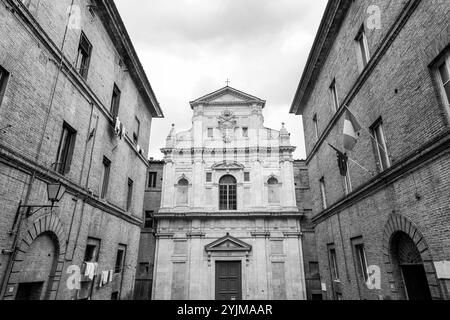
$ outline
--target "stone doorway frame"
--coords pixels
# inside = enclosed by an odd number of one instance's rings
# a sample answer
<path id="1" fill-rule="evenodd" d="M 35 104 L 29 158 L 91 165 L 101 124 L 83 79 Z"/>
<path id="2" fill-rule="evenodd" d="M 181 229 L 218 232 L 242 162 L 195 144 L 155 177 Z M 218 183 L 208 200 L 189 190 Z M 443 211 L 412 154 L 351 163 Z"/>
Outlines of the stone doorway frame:
<path id="1" fill-rule="evenodd" d="M 440 300 L 444 299 L 435 268 L 430 249 L 423 235 L 416 226 L 405 217 L 397 214 L 395 214 L 390 216 L 390 217 L 384 228 L 383 241 L 383 250 L 384 262 L 388 277 L 388 281 L 392 295 L 396 299 L 404 298 L 400 292 L 405 290 L 403 283 L 398 283 L 395 278 L 394 273 L 394 266 L 391 260 L 391 246 L 394 236 L 399 232 L 403 232 L 411 238 L 419 251 L 422 259 L 426 274 L 427 279 L 431 294 L 433 300 Z"/>
<path id="2" fill-rule="evenodd" d="M 12 271 L 7 281 L 7 290 L 4 299 L 7 300 L 11 300 L 15 299 L 19 282 L 20 274 L 18 273 L 30 247 L 35 240 L 39 237 L 46 234 L 53 240 L 55 247 L 56 254 L 54 264 L 49 278 L 49 282 L 46 289 L 46 299 L 51 300 L 56 300 L 64 266 L 65 261 L 66 245 L 64 229 L 59 217 L 54 213 L 49 213 L 35 220 L 23 234 L 23 236 L 18 244 L 18 250 L 13 262 Z M 8 294 L 9 288 L 13 288 L 13 294 Z"/>

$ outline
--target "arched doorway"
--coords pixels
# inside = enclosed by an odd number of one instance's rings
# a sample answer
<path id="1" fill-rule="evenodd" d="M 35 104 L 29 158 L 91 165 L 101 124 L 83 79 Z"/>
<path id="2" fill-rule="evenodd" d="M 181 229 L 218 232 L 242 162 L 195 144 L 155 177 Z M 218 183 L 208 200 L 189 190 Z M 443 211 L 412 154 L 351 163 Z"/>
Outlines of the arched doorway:
<path id="1" fill-rule="evenodd" d="M 409 235 L 402 231 L 397 231 L 392 235 L 390 243 L 390 252 L 393 270 L 394 279 L 400 292 L 400 298 L 408 300 L 431 300 L 432 298 L 422 258 L 420 253 L 416 245 Z"/>
<path id="2" fill-rule="evenodd" d="M 49 232 L 45 232 L 35 239 L 30 246 L 21 264 L 19 282 L 15 300 L 48 300 L 50 297 L 50 293 L 53 282 L 53 277 L 56 270 L 58 259 L 58 247 L 53 234 Z"/>

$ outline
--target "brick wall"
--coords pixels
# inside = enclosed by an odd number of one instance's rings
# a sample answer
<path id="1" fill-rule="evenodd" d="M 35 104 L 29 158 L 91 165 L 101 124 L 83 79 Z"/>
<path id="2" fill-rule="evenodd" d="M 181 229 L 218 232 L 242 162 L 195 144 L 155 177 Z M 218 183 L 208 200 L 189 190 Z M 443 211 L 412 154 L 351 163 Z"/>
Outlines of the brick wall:
<path id="1" fill-rule="evenodd" d="M 320 73 L 313 85 L 312 93 L 302 111 L 305 131 L 314 221 L 322 282 L 327 284 L 327 298 L 332 298 L 329 261 L 327 245 L 334 244 L 336 248 L 343 299 L 360 299 L 401 298 L 398 285 L 392 278 L 390 264 L 384 260 L 390 255 L 382 241 L 391 234 L 385 234 L 386 225 L 393 215 L 399 215 L 414 225 L 414 230 L 422 234 L 430 254 L 430 258 L 423 257 L 433 299 L 446 298 L 445 280 L 436 281 L 432 262 L 450 259 L 449 245 L 448 192 L 448 155 L 441 149 L 432 149 L 448 137 L 448 111 L 443 105 L 431 63 L 441 54 L 449 43 L 450 33 L 448 18 L 450 11 L 450 3 L 443 1 L 420 1 L 397 35 L 381 54 L 377 55 L 389 31 L 412 2 L 362 1 L 353 3 L 347 13 Z M 335 153 L 326 143 L 342 149 L 343 116 L 334 117 L 329 86 L 335 77 L 341 103 L 345 100 L 350 102 L 348 106 L 364 128 L 354 151 L 348 155 L 373 174 L 367 172 L 350 161 L 349 168 L 354 193 L 346 196 L 343 177 L 339 174 Z M 361 25 L 367 17 L 366 10 L 372 3 L 381 7 L 382 28 L 378 30 L 367 30 L 370 55 L 378 60 L 362 76 L 358 66 L 354 39 Z M 351 240 L 356 237 L 363 238 L 369 265 L 378 265 L 381 269 L 381 290 L 369 290 L 357 275 Z M 382 116 L 385 136 L 392 167 L 390 172 L 380 173 L 373 142 L 368 133 L 370 126 Z M 394 172 L 407 163 L 420 149 L 424 156 L 423 161 L 417 161 L 406 171 L 393 177 Z M 320 136 L 330 127 L 319 147 L 314 149 L 316 142 L 312 118 L 317 113 Z M 319 181 L 324 176 L 328 210 L 323 211 Z M 370 189 L 363 196 L 360 192 L 362 187 Z M 381 178 L 385 182 L 376 186 Z"/>
<path id="2" fill-rule="evenodd" d="M 123 278 L 119 282 L 94 291 L 93 299 L 109 299 L 114 287 L 122 286 L 121 298 L 130 298 L 133 291 L 146 179 L 147 161 L 144 156 L 138 154 L 132 140 L 132 135 L 135 117 L 139 118 L 141 126 L 139 144 L 144 147 L 148 146 L 152 115 L 150 111 L 153 107 L 146 102 L 136 82 L 127 69 L 127 60 L 119 67 L 119 52 L 117 39 L 111 38 L 109 29 L 112 25 L 105 25 L 98 12 L 93 19 L 86 7 L 88 1 L 83 0 L 78 4 L 81 9 L 81 29 L 69 29 L 63 51 L 69 64 L 75 62 L 81 30 L 86 34 L 93 46 L 88 78 L 85 82 L 70 66 L 60 73 L 47 126 L 44 126 L 53 87 L 59 64 L 54 49 L 61 46 L 70 1 L 43 0 L 32 4 L 29 11 L 19 7 L 12 13 L 13 3 L 3 2 L 0 6 L 0 64 L 10 75 L 0 110 L 0 127 L 11 127 L 0 134 L 0 206 L 2 210 L 0 217 L 0 248 L 11 249 L 14 237 L 9 235 L 20 202 L 25 200 L 32 172 L 38 172 L 29 192 L 28 204 L 47 204 L 46 182 L 60 180 L 68 190 L 57 208 L 52 211 L 43 209 L 23 222 L 20 237 L 25 236 L 27 229 L 32 228 L 39 219 L 56 213 L 61 235 L 55 241 L 64 249 L 58 265 L 57 276 L 60 281 L 50 298 L 71 299 L 76 297 L 76 291 L 66 289 L 67 266 L 82 264 L 88 236 L 101 239 L 99 266 L 101 270 L 113 269 L 119 244 L 127 245 Z M 63 177 L 51 170 L 51 166 L 56 160 L 63 122 L 67 123 L 77 131 L 74 154 L 70 172 Z M 128 136 L 121 140 L 114 135 L 109 112 L 114 82 L 121 89 L 121 99 L 119 117 L 124 124 Z M 106 199 L 99 199 L 104 155 L 111 161 L 111 175 Z M 135 183 L 131 209 L 126 213 L 127 184 L 130 177 Z M 4 278 L 9 255 L 0 254 L 0 279 Z M 36 22 L 41 29 L 27 28 Z M 42 148 L 38 154 L 39 146 L 44 133 Z M 17 285 L 10 279 L 8 285 Z"/>

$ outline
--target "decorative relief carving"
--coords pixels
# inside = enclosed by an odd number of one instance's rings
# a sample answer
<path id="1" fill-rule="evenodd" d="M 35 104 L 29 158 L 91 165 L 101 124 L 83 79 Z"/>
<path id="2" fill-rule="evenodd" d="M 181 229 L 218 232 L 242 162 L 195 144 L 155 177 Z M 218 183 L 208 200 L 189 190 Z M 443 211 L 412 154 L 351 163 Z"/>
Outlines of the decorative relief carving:
<path id="1" fill-rule="evenodd" d="M 222 112 L 222 113 L 218 118 L 219 124 L 219 128 L 222 132 L 223 140 L 226 143 L 231 143 L 233 140 L 235 132 L 235 130 L 238 126 L 237 125 L 237 118 L 232 111 L 228 110 L 226 110 Z"/>

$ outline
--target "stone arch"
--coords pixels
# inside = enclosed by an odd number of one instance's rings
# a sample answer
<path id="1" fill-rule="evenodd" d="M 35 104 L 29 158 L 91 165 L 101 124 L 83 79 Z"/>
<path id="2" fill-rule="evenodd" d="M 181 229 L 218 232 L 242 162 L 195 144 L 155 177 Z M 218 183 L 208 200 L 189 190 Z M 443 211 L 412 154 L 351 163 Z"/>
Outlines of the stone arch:
<path id="1" fill-rule="evenodd" d="M 191 186 L 192 186 L 192 182 L 190 178 L 184 174 L 183 174 L 179 176 L 178 176 L 175 181 L 175 187 L 179 186 L 180 181 L 186 180 L 189 183 L 186 185 Z"/>
<path id="2" fill-rule="evenodd" d="M 268 176 L 266 176 L 264 182 L 265 180 L 265 185 L 269 185 L 269 181 L 273 180 L 273 179 L 277 180 L 278 184 L 281 185 L 282 183 L 281 177 L 277 176 L 279 175 L 272 174 Z"/>
<path id="3" fill-rule="evenodd" d="M 13 261 L 12 271 L 8 281 L 8 287 L 12 286 L 17 289 L 20 278 L 20 270 L 22 270 L 28 254 L 34 242 L 43 236 L 48 236 L 53 243 L 55 250 L 55 254 L 53 263 L 46 292 L 45 293 L 45 299 L 51 300 L 55 300 L 59 283 L 61 279 L 64 266 L 64 259 L 66 251 L 66 239 L 63 226 L 58 216 L 54 213 L 50 213 L 39 218 L 25 231 L 23 236 L 18 245 L 18 250 L 14 260 Z M 15 296 L 16 292 L 15 291 L 14 296 L 4 297 L 12 300 Z"/>
<path id="4" fill-rule="evenodd" d="M 397 259 L 409 260 L 409 262 L 423 263 L 428 284 L 432 299 L 437 300 L 443 299 L 442 292 L 440 288 L 430 249 L 425 238 L 418 228 L 404 216 L 393 214 L 389 219 L 384 228 L 383 241 L 383 251 L 384 261 L 392 294 L 399 299 L 406 299 L 405 288 L 403 283 L 399 278 L 399 272 L 398 265 L 399 261 L 393 261 Z M 397 256 L 400 258 L 395 258 L 393 254 L 393 250 L 397 250 Z M 403 245 L 399 248 L 398 241 L 403 240 Z M 409 255 L 404 251 L 409 247 Z"/>

